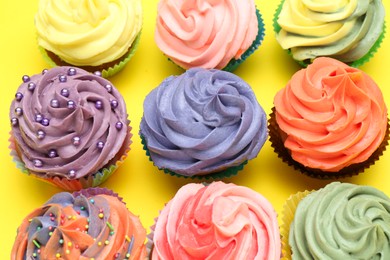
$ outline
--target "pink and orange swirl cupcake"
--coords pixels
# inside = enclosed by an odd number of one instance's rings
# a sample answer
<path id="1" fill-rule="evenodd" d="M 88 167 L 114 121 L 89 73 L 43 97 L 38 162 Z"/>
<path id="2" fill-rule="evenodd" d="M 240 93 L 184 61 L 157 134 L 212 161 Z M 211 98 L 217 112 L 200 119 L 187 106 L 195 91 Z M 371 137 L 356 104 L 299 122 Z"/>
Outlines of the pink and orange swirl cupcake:
<path id="1" fill-rule="evenodd" d="M 194 1 L 160 0 L 158 7 L 158 12 L 156 25 L 155 38 L 157 45 L 166 56 L 172 61 L 184 69 L 188 69 L 194 67 L 202 67 L 208 69 L 217 68 L 232 71 L 257 49 L 263 39 L 264 33 L 264 25 L 260 13 L 257 9 L 253 0 L 240 0 Z"/>
<path id="2" fill-rule="evenodd" d="M 387 110 L 381 90 L 373 80 L 364 72 L 331 58 L 322 57 L 314 60 L 313 64 L 297 72 L 291 79 L 287 86 L 277 93 L 274 100 L 274 110 L 269 121 L 270 139 L 276 152 L 282 159 L 308 175 L 321 178 L 335 178 L 348 176 L 359 173 L 376 161 L 384 150 L 388 142 L 389 131 L 388 127 Z"/>
<path id="3" fill-rule="evenodd" d="M 160 213 L 147 246 L 151 250 L 149 259 L 267 259 L 271 260 L 280 259 L 281 255 L 281 245 L 277 217 L 274 209 L 268 200 L 258 193 L 246 187 L 220 182 L 214 182 L 206 186 L 202 184 L 188 184 L 182 187 Z"/>
<path id="4" fill-rule="evenodd" d="M 146 232 L 137 216 L 128 211 L 125 204 L 117 194 L 109 190 L 101 188 L 90 188 L 73 194 L 65 192 L 56 194 L 43 205 L 30 213 L 23 221 L 18 230 L 11 254 L 11 260 L 28 259 L 141 259 L 147 258 L 145 246 Z"/>

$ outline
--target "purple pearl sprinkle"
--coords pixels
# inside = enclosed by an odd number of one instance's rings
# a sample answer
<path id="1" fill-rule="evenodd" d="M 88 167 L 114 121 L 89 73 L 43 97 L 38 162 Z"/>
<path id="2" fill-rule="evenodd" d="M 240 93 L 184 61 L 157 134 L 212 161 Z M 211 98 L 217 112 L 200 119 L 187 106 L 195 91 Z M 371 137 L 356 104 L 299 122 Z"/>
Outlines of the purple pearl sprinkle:
<path id="1" fill-rule="evenodd" d="M 95 75 L 101 77 L 102 75 L 103 74 L 99 71 L 95 71 L 94 74 Z"/>
<path id="2" fill-rule="evenodd" d="M 76 108 L 76 104 L 73 100 L 69 100 L 68 102 L 67 100 L 67 107 L 70 109 L 75 109 Z"/>
<path id="3" fill-rule="evenodd" d="M 16 107 L 15 110 L 16 115 L 20 116 L 23 115 L 23 109 L 20 107 Z"/>
<path id="4" fill-rule="evenodd" d="M 69 178 L 73 178 L 72 179 L 76 177 L 76 171 L 72 169 L 72 170 L 69 171 Z"/>
<path id="5" fill-rule="evenodd" d="M 77 146 L 80 145 L 81 141 L 81 138 L 77 136 L 75 137 L 73 137 L 72 140 L 73 145 Z"/>
<path id="6" fill-rule="evenodd" d="M 46 135 L 46 133 L 42 130 L 38 130 L 37 134 L 37 138 L 40 140 L 44 139 Z"/>
<path id="7" fill-rule="evenodd" d="M 67 76 L 65 75 L 59 75 L 59 80 L 62 84 L 63 83 L 67 81 Z"/>
<path id="8" fill-rule="evenodd" d="M 17 126 L 18 124 L 19 123 L 17 118 L 11 118 L 11 122 L 12 126 Z"/>
<path id="9" fill-rule="evenodd" d="M 65 97 L 69 97 L 69 93 L 70 94 L 68 89 L 65 88 L 61 90 L 60 94 Z"/>
<path id="10" fill-rule="evenodd" d="M 36 114 L 35 117 L 35 121 L 40 123 L 41 121 L 42 123 L 43 118 L 44 117 L 40 114 Z"/>
<path id="11" fill-rule="evenodd" d="M 43 162 L 42 161 L 38 159 L 34 159 L 33 162 L 34 166 L 40 168 L 38 167 L 42 167 L 43 166 Z"/>
<path id="12" fill-rule="evenodd" d="M 108 92 L 111 93 L 112 91 L 112 86 L 108 84 L 105 86 L 105 87 Z"/>
<path id="13" fill-rule="evenodd" d="M 69 68 L 68 73 L 67 72 L 68 76 L 72 76 L 76 75 L 77 72 L 75 68 Z"/>
<path id="14" fill-rule="evenodd" d="M 50 102 L 50 106 L 54 108 L 56 108 L 60 107 L 59 100 L 55 99 L 52 99 Z"/>
<path id="15" fill-rule="evenodd" d="M 32 82 L 31 81 L 28 85 L 28 90 L 30 91 L 34 91 L 36 87 L 36 84 Z"/>
<path id="16" fill-rule="evenodd" d="M 30 81 L 30 77 L 28 75 L 24 75 L 22 78 L 23 82 L 26 83 Z"/>
<path id="17" fill-rule="evenodd" d="M 41 122 L 42 125 L 45 126 L 49 126 L 50 122 L 51 121 L 47 118 L 43 118 Z"/>
<path id="18" fill-rule="evenodd" d="M 123 123 L 119 122 L 118 121 L 115 125 L 115 126 L 117 130 L 121 130 L 123 127 Z"/>
<path id="19" fill-rule="evenodd" d="M 21 101 L 23 98 L 23 94 L 21 92 L 17 92 L 15 95 L 15 99 L 18 101 Z"/>
<path id="20" fill-rule="evenodd" d="M 111 102 L 110 103 L 112 108 L 114 109 L 118 107 L 118 101 L 116 100 L 111 100 Z"/>
<path id="21" fill-rule="evenodd" d="M 104 145 L 104 142 L 100 141 L 98 141 L 96 145 L 97 148 L 99 149 L 103 149 Z"/>
<path id="22" fill-rule="evenodd" d="M 98 109 L 102 109 L 103 108 L 103 104 L 102 101 L 98 100 L 95 102 L 95 107 Z"/>
<path id="23" fill-rule="evenodd" d="M 48 71 L 48 69 L 44 69 L 43 71 L 42 69 L 42 75 L 46 74 Z"/>
<path id="24" fill-rule="evenodd" d="M 55 149 L 51 149 L 50 151 L 49 149 L 48 155 L 50 158 L 54 158 L 58 156 L 58 155 Z"/>

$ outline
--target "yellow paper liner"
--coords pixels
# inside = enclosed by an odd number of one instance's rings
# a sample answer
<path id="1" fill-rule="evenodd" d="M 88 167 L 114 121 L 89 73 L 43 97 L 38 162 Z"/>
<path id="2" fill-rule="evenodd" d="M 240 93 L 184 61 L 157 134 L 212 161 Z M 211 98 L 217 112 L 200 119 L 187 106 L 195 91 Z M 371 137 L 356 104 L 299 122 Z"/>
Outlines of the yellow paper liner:
<path id="1" fill-rule="evenodd" d="M 292 255 L 291 248 L 289 244 L 289 233 L 291 224 L 294 218 L 295 212 L 300 201 L 309 194 L 315 191 L 316 190 L 309 191 L 305 190 L 307 191 L 297 193 L 292 195 L 288 198 L 283 206 L 282 213 L 282 222 L 280 230 L 281 234 L 282 246 L 282 260 L 288 260 L 292 259 Z"/>
<path id="2" fill-rule="evenodd" d="M 118 152 L 116 156 L 112 159 L 104 166 L 97 172 L 77 179 L 70 180 L 64 177 L 55 176 L 51 177 L 45 177 L 36 173 L 33 171 L 26 168 L 24 163 L 19 155 L 20 153 L 16 144 L 13 135 L 11 130 L 10 132 L 9 144 L 10 153 L 18 169 L 19 169 L 24 173 L 35 178 L 60 188 L 67 191 L 77 191 L 83 189 L 97 186 L 101 184 L 107 180 L 125 160 L 130 150 L 131 140 L 132 135 L 131 132 L 131 127 L 128 123 L 128 130 L 125 141 L 122 147 Z"/>
<path id="3" fill-rule="evenodd" d="M 138 46 L 140 40 L 141 34 L 141 30 L 130 47 L 127 53 L 115 61 L 107 63 L 97 66 L 79 66 L 68 63 L 62 60 L 57 56 L 53 53 L 50 53 L 42 47 L 38 45 L 38 48 L 42 56 L 45 61 L 50 67 L 63 66 L 74 66 L 83 69 L 92 73 L 97 71 L 101 71 L 103 78 L 108 78 L 112 76 L 121 71 L 134 55 Z"/>
<path id="4" fill-rule="evenodd" d="M 277 124 L 276 119 L 276 110 L 273 106 L 268 122 L 269 134 L 269 138 L 271 145 L 275 152 L 282 161 L 293 167 L 293 168 L 310 177 L 326 180 L 329 179 L 338 179 L 350 177 L 357 175 L 361 173 L 366 169 L 375 164 L 375 163 L 383 154 L 389 142 L 390 130 L 390 120 L 388 119 L 386 132 L 383 141 L 370 157 L 365 161 L 360 163 L 356 163 L 348 166 L 344 168 L 337 172 L 332 172 L 324 171 L 320 169 L 316 169 L 304 166 L 304 165 L 294 160 L 291 156 L 290 152 L 284 145 L 284 140 L 281 136 L 284 134 Z"/>

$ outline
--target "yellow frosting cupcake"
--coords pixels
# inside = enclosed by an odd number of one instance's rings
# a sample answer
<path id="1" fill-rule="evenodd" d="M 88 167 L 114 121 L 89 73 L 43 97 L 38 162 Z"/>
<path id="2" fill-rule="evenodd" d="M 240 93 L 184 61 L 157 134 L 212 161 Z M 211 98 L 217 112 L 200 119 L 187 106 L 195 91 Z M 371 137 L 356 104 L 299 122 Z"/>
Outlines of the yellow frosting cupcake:
<path id="1" fill-rule="evenodd" d="M 136 45 L 138 41 L 142 26 L 142 9 L 140 0 L 40 0 L 39 4 L 38 11 L 35 17 L 35 25 L 37 30 L 38 44 L 44 56 L 50 65 L 70 65 L 77 66 L 92 72 L 101 70 L 104 77 L 112 75 L 122 69 L 127 62 L 134 53 Z"/>

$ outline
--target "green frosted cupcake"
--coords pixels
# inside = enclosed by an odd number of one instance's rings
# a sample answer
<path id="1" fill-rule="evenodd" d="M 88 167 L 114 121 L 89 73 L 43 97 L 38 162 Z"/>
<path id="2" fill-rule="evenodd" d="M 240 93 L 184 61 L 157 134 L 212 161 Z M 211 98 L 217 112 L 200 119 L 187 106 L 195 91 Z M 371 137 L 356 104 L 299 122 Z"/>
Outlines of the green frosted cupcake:
<path id="1" fill-rule="evenodd" d="M 354 67 L 359 67 L 370 59 L 376 52 L 380 46 L 385 34 L 385 11 L 381 0 L 373 0 L 368 4 L 363 4 L 367 1 L 354 1 L 346 2 L 341 6 L 332 1 L 319 4 L 314 1 L 300 1 L 282 0 L 275 13 L 273 25 L 277 40 L 283 49 L 287 51 L 301 66 L 305 67 L 313 61 L 317 57 L 331 57 L 337 59 Z"/>
<path id="2" fill-rule="evenodd" d="M 157 45 L 164 54 L 173 62 L 182 68 L 187 69 L 194 67 L 200 67 L 208 69 L 222 69 L 228 71 L 233 71 L 242 63 L 260 46 L 264 36 L 264 26 L 262 17 L 253 0 L 234 0 L 230 2 L 218 1 L 215 2 L 207 1 L 202 5 L 174 0 L 159 2 L 158 9 L 155 36 L 155 40 Z"/>
<path id="3" fill-rule="evenodd" d="M 75 1 L 68 1 L 40 0 L 37 13 L 35 17 L 35 23 L 39 48 L 44 58 L 50 66 L 76 66 L 90 72 L 100 71 L 104 77 L 109 77 L 120 71 L 128 62 L 136 51 L 140 36 L 142 27 L 142 9 L 140 0 L 121 0 L 114 2 L 107 0 L 89 3 L 85 0 Z"/>
<path id="4" fill-rule="evenodd" d="M 282 251 L 283 259 L 390 259 L 390 197 L 374 187 L 346 183 L 332 182 L 320 190 L 300 192 L 291 196 L 286 202 L 283 208 L 281 232 L 283 246 Z"/>
<path id="5" fill-rule="evenodd" d="M 237 76 L 226 71 L 197 68 L 188 69 L 183 75 L 169 77 L 147 95 L 144 101 L 144 112 L 140 127 L 140 134 L 147 154 L 156 167 L 172 175 L 197 178 L 220 178 L 235 175 L 248 161 L 256 157 L 267 138 L 267 124 L 265 112 L 258 103 L 254 93 L 250 86 Z"/>

